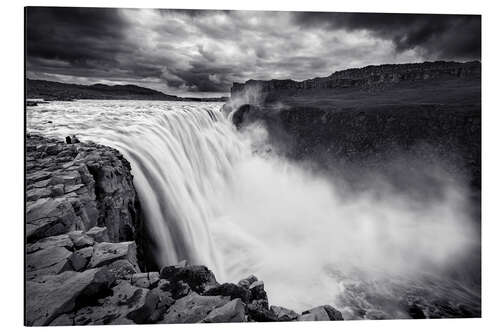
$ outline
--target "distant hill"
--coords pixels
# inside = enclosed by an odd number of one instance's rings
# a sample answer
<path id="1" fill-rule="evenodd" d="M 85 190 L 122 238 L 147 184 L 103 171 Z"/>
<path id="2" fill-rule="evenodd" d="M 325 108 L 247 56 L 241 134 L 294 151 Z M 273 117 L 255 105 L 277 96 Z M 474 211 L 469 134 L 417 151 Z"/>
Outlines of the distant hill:
<path id="1" fill-rule="evenodd" d="M 187 101 L 197 101 L 220 102 L 228 100 L 224 97 L 212 98 L 179 97 L 174 95 L 170 95 L 151 89 L 134 85 L 107 85 L 103 84 L 83 85 L 62 83 L 53 81 L 38 80 L 26 79 L 27 98 L 41 98 L 45 100 L 64 100 L 87 99 L 116 99 L 139 100 Z"/>

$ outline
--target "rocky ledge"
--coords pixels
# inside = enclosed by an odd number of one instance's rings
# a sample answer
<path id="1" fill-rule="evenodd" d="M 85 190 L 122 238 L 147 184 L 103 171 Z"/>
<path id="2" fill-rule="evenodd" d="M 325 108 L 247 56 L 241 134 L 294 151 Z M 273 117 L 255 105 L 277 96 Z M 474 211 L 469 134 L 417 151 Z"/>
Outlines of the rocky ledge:
<path id="1" fill-rule="evenodd" d="M 25 321 L 27 326 L 58 325 L 133 324 L 156 323 L 217 323 L 224 322 L 342 320 L 342 314 L 327 304 L 299 313 L 282 307 L 269 305 L 263 282 L 253 275 L 235 283 L 218 283 L 213 273 L 206 267 L 182 262 L 155 272 L 144 272 L 145 265 L 141 253 L 144 239 L 144 228 L 140 205 L 132 181 L 129 164 L 117 150 L 92 143 L 80 143 L 75 137 L 68 137 L 65 142 L 28 134 L 26 145 L 26 310 Z"/>

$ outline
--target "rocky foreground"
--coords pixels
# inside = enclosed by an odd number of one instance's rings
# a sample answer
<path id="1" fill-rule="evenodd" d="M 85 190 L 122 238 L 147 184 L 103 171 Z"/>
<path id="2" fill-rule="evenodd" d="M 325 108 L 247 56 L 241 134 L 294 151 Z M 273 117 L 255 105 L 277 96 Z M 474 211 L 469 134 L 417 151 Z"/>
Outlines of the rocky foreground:
<path id="1" fill-rule="evenodd" d="M 65 142 L 28 134 L 26 141 L 26 288 L 25 292 L 26 304 L 25 322 L 27 326 L 168 323 L 208 323 L 262 321 L 281 321 L 342 320 L 342 314 L 329 305 L 319 306 L 299 314 L 283 307 L 269 305 L 263 282 L 252 275 L 236 283 L 219 283 L 207 267 L 182 262 L 154 272 L 146 272 L 144 254 L 145 230 L 139 201 L 133 185 L 129 164 L 117 150 L 92 143 L 81 143 L 74 137 L 68 137 Z"/>

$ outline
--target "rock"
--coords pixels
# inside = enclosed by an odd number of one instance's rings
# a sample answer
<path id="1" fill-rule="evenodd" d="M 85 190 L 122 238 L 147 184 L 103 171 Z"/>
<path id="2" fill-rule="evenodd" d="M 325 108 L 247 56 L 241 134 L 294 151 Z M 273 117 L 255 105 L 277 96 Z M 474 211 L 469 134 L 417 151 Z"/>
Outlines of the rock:
<path id="1" fill-rule="evenodd" d="M 102 284 L 101 280 L 94 281 L 99 270 L 97 269 L 92 269 L 79 273 L 71 271 L 67 271 L 57 275 L 48 275 L 36 278 L 26 282 L 26 325 L 33 326 L 47 325 L 60 314 L 69 313 L 74 309 L 76 300 L 80 296 L 90 287 L 94 284 Z M 91 295 L 91 290 L 96 288 L 90 288 L 87 295 Z"/>
<path id="2" fill-rule="evenodd" d="M 158 288 L 150 290 L 147 295 L 144 304 L 139 308 L 129 313 L 126 317 L 139 324 L 152 323 L 162 319 L 164 313 L 175 301 L 168 292 L 164 292 Z"/>
<path id="3" fill-rule="evenodd" d="M 212 296 L 216 295 L 223 296 L 228 296 L 232 299 L 237 299 L 235 298 L 241 299 L 244 303 L 248 303 L 250 300 L 252 295 L 250 291 L 244 287 L 231 283 L 225 283 L 220 285 L 219 285 L 209 289 L 202 295 Z"/>
<path id="4" fill-rule="evenodd" d="M 262 300 L 266 302 L 266 304 L 268 300 L 267 298 L 267 294 L 264 289 L 264 285 L 263 281 L 255 281 L 250 285 L 249 289 L 251 293 L 251 300 Z"/>
<path id="5" fill-rule="evenodd" d="M 170 307 L 161 323 L 196 323 L 202 321 L 211 311 L 228 303 L 229 299 L 219 296 L 201 296 L 193 291 L 192 293 L 178 300 Z"/>
<path id="6" fill-rule="evenodd" d="M 270 307 L 270 309 L 274 314 L 276 317 L 278 321 L 292 321 L 297 319 L 299 315 L 294 311 L 280 306 L 274 306 L 274 305 Z"/>
<path id="7" fill-rule="evenodd" d="M 160 278 L 169 280 L 170 282 L 174 282 L 183 281 L 188 284 L 191 289 L 198 293 L 202 293 L 211 288 L 218 285 L 214 275 L 207 267 L 199 265 L 195 265 L 191 266 L 182 267 L 172 266 L 167 266 L 162 269 L 160 273 Z"/>
<path id="8" fill-rule="evenodd" d="M 116 261 L 115 261 L 110 264 L 106 266 L 108 270 L 112 272 L 116 279 L 128 279 L 134 274 L 138 272 L 138 269 L 136 265 L 134 265 L 129 261 L 125 259 L 121 259 Z"/>
<path id="9" fill-rule="evenodd" d="M 65 270 L 69 269 L 68 264 L 68 258 L 73 254 L 64 247 L 51 247 L 29 254 L 26 258 L 26 262 L 27 278 L 32 279 L 37 276 L 51 274 L 57 274 Z"/>
<path id="10" fill-rule="evenodd" d="M 298 318 L 299 321 L 334 321 L 343 320 L 342 314 L 334 308 L 328 305 L 319 306 L 309 310 L 304 311 Z"/>
<path id="11" fill-rule="evenodd" d="M 91 247 L 85 247 L 87 248 L 83 248 L 76 251 L 70 256 L 69 260 L 72 266 L 73 270 L 78 271 L 80 271 L 84 269 L 87 265 L 93 253 L 93 248 Z"/>
<path id="12" fill-rule="evenodd" d="M 136 250 L 135 242 L 123 242 L 121 243 L 97 243 L 94 247 L 94 251 L 89 263 L 90 268 L 98 267 L 109 264 L 114 261 L 121 259 L 125 259 L 129 261 L 132 265 L 138 269 L 137 265 Z"/>
<path id="13" fill-rule="evenodd" d="M 95 226 L 86 232 L 86 235 L 90 237 L 96 242 L 108 242 L 110 241 L 107 233 L 107 228 L 105 227 L 99 227 Z"/>
<path id="14" fill-rule="evenodd" d="M 76 325 L 96 325 L 122 323 L 130 324 L 129 319 L 125 317 L 131 312 L 145 305 L 148 289 L 139 288 L 132 286 L 127 281 L 123 281 L 112 289 L 112 295 L 107 297 L 97 306 L 87 306 L 83 307 L 76 312 L 74 320 Z M 127 320 L 119 320 L 123 318 Z"/>
<path id="15" fill-rule="evenodd" d="M 27 204 L 27 214 L 26 219 L 27 223 L 26 228 L 26 234 L 28 242 L 35 241 L 47 237 L 66 233 L 74 229 L 74 225 L 75 221 L 79 220 L 71 204 L 63 198 L 58 198 L 54 199 L 50 198 L 42 198 L 31 204 Z"/>
<path id="16" fill-rule="evenodd" d="M 74 325 L 74 315 L 68 314 L 62 314 L 52 321 L 49 325 L 52 326 L 70 326 Z"/>
<path id="17" fill-rule="evenodd" d="M 238 284 L 239 285 L 245 288 L 249 288 L 251 284 L 259 280 L 258 279 L 258 278 L 253 275 L 250 275 L 250 276 L 246 278 L 239 281 Z"/>
<path id="18" fill-rule="evenodd" d="M 131 277 L 131 283 L 136 286 L 139 287 L 143 288 L 147 288 L 149 289 L 154 287 L 158 284 L 159 278 L 159 273 L 157 272 L 152 272 L 150 273 L 141 273 L 133 274 Z"/>
<path id="19" fill-rule="evenodd" d="M 222 306 L 214 309 L 204 318 L 202 322 L 207 323 L 216 323 L 239 322 L 246 322 L 245 311 L 245 305 L 240 299 L 236 298 Z"/>
<path id="20" fill-rule="evenodd" d="M 31 244 L 27 244 L 26 249 L 28 254 L 37 251 L 53 247 L 63 247 L 69 250 L 73 250 L 73 243 L 70 238 L 68 234 L 63 234 L 61 235 L 53 236 L 41 239 L 35 243 Z"/>
<path id="21" fill-rule="evenodd" d="M 83 231 L 79 230 L 79 231 L 70 232 L 69 235 L 72 241 L 75 248 L 78 249 L 91 246 L 94 244 L 94 240 L 83 232 Z"/>
<path id="22" fill-rule="evenodd" d="M 273 322 L 278 320 L 276 314 L 268 308 L 267 300 L 255 300 L 247 305 L 247 309 L 249 317 L 252 321 L 261 322 Z"/>

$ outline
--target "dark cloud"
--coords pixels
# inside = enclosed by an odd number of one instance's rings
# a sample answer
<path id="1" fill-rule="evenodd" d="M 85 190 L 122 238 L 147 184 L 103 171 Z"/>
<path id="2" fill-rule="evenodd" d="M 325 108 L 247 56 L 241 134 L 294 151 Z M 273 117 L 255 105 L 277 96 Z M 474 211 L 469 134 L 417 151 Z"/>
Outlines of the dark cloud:
<path id="1" fill-rule="evenodd" d="M 171 93 L 194 92 L 227 92 L 233 82 L 254 79 L 284 78 L 301 79 L 328 75 L 336 70 L 373 64 L 409 62 L 442 59 L 459 60 L 480 59 L 480 36 L 481 22 L 479 16 L 339 13 L 177 10 L 41 7 L 31 7 L 26 10 L 27 64 L 28 77 L 80 83 L 128 83 L 141 85 Z"/>
<path id="2" fill-rule="evenodd" d="M 430 56 L 459 60 L 464 59 L 481 59 L 481 15 L 450 15 L 428 14 L 395 14 L 373 13 L 338 13 L 316 12 L 297 12 L 295 16 L 295 22 L 304 27 L 325 27 L 332 30 L 342 29 L 351 30 L 365 30 L 378 37 L 391 39 L 395 43 L 397 50 L 402 51 L 419 47 Z"/>

